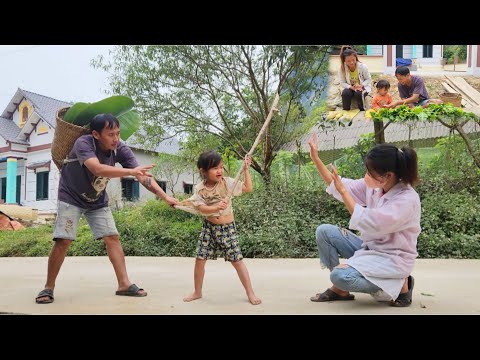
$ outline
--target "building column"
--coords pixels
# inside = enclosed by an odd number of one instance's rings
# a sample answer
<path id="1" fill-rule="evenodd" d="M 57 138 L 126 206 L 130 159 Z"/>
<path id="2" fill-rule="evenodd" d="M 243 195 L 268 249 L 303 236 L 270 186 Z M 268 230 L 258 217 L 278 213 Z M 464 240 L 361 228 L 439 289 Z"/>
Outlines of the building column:
<path id="1" fill-rule="evenodd" d="M 7 158 L 6 184 L 6 204 L 16 204 L 16 190 L 17 168 L 17 158 Z"/>
<path id="2" fill-rule="evenodd" d="M 367 56 L 370 56 L 372 51 L 371 49 L 371 45 L 367 45 Z"/>
<path id="3" fill-rule="evenodd" d="M 467 48 L 467 73 L 474 76 L 480 77 L 480 45 L 468 45 Z"/>
<path id="4" fill-rule="evenodd" d="M 412 45 L 412 59 L 416 59 L 417 58 L 416 49 L 416 45 Z"/>
<path id="5" fill-rule="evenodd" d="M 384 73 L 387 74 L 392 75 L 395 73 L 396 65 L 396 45 L 383 45 Z"/>

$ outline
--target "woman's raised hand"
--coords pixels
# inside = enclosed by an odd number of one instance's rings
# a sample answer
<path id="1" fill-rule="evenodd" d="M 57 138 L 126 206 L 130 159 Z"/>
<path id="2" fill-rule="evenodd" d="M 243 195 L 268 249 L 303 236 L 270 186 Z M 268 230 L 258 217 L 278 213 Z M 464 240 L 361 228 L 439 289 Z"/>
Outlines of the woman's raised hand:
<path id="1" fill-rule="evenodd" d="M 347 191 L 334 165 L 332 164 L 331 163 L 331 167 L 334 184 L 338 192 L 341 194 L 345 193 Z"/>
<path id="2" fill-rule="evenodd" d="M 318 157 L 318 139 L 317 134 L 315 131 L 311 136 L 308 142 L 308 143 L 310 147 L 310 157 L 313 159 Z"/>

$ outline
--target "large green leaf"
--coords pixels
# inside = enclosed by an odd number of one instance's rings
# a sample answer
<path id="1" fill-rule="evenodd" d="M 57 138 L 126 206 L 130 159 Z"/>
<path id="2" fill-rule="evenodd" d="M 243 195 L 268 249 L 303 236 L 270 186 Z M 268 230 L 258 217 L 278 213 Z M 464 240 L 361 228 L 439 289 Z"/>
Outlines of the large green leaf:
<path id="1" fill-rule="evenodd" d="M 75 120 L 79 113 L 80 113 L 88 107 L 91 104 L 82 102 L 78 102 L 73 105 L 66 113 L 63 118 L 64 121 L 70 123 L 74 123 Z"/>
<path id="2" fill-rule="evenodd" d="M 135 109 L 130 111 L 126 112 L 119 116 L 117 116 L 120 124 L 120 136 L 123 141 L 126 141 L 133 133 L 137 131 L 140 126 L 141 122 L 141 118 L 139 114 Z"/>
<path id="3" fill-rule="evenodd" d="M 132 99 L 126 96 L 116 95 L 88 105 L 82 111 L 78 113 L 72 123 L 79 126 L 83 126 L 89 124 L 92 118 L 96 115 L 104 113 L 109 113 L 113 115 L 119 119 L 121 115 L 126 113 L 133 109 L 134 103 Z"/>

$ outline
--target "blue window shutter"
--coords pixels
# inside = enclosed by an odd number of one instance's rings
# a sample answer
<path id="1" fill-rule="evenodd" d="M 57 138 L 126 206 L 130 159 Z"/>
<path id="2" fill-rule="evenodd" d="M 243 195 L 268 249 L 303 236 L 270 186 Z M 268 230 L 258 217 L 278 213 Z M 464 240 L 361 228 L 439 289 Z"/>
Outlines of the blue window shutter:
<path id="1" fill-rule="evenodd" d="M 42 199 L 43 179 L 42 173 L 37 173 L 36 176 L 36 181 L 37 179 L 36 186 L 36 200 L 40 200 Z"/>
<path id="2" fill-rule="evenodd" d="M 19 175 L 17 176 L 16 189 L 16 200 L 17 204 L 20 204 L 20 200 L 21 186 L 21 175 Z"/>
<path id="3" fill-rule="evenodd" d="M 135 180 L 133 182 L 133 199 L 139 199 L 139 182 Z"/>
<path id="4" fill-rule="evenodd" d="M 2 178 L 0 178 L 1 188 L 1 192 L 0 199 L 4 200 L 5 202 L 6 198 L 6 177 Z"/>

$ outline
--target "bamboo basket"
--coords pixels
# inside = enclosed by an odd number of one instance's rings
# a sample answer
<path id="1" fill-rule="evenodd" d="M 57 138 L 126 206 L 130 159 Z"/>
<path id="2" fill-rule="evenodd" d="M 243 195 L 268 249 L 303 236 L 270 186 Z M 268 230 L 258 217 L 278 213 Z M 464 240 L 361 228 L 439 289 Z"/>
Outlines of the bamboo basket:
<path id="1" fill-rule="evenodd" d="M 457 93 L 452 93 L 444 92 L 446 93 L 441 93 L 439 96 L 443 103 L 450 103 L 454 106 L 457 107 L 461 107 L 462 95 Z"/>
<path id="2" fill-rule="evenodd" d="M 58 110 L 56 114 L 56 127 L 52 143 L 51 152 L 53 161 L 59 170 L 62 168 L 64 160 L 72 149 L 75 142 L 80 136 L 91 133 L 89 129 L 82 127 L 63 121 L 63 117 L 70 107 L 65 107 Z"/>

